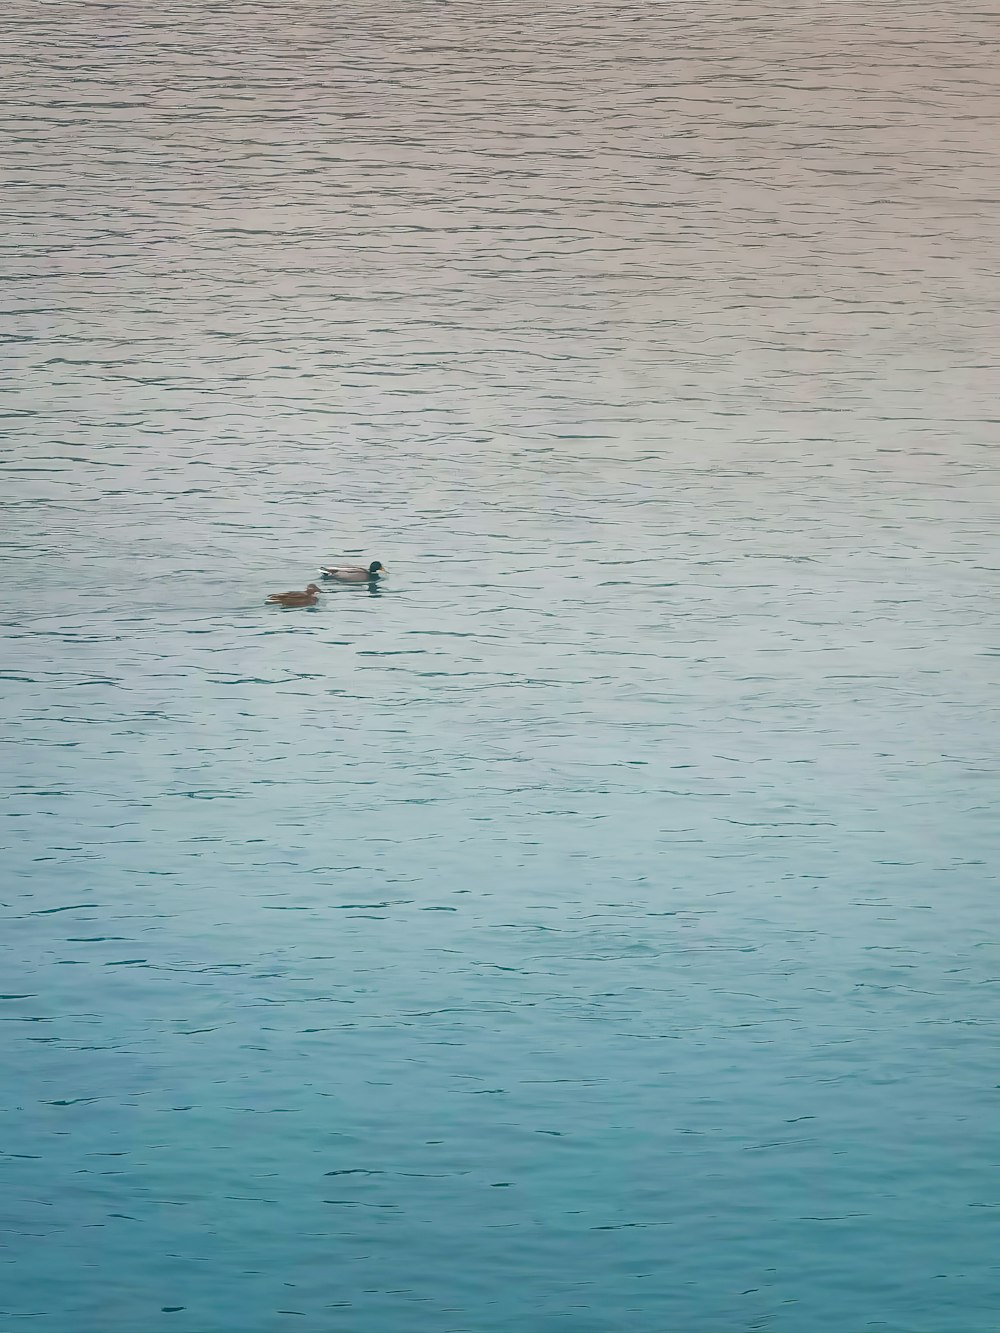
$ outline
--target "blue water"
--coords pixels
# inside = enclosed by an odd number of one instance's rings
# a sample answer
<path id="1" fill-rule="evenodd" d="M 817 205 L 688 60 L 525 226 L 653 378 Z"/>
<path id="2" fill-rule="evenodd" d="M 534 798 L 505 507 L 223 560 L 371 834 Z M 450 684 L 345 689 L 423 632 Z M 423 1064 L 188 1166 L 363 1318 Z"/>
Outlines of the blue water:
<path id="1" fill-rule="evenodd" d="M 8 146 L 2 203 L 4 800 L 0 953 L 0 1333 L 720 1333 L 992 1333 L 1000 1325 L 998 1064 L 996 397 L 995 16 L 898 5 L 466 4 L 173 3 L 15 4 L 0 89 Z M 383 586 L 328 588 L 315 611 L 284 612 L 263 602 L 338 557 L 385 561 Z"/>

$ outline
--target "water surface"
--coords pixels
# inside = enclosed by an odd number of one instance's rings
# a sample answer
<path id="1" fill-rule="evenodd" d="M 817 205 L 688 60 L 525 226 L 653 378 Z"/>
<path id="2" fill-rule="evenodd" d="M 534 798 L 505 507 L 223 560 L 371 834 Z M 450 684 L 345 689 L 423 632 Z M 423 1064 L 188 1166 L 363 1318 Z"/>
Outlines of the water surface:
<path id="1" fill-rule="evenodd" d="M 49 1333 L 326 1333 L 991 1332 L 998 1317 L 996 742 L 997 423 L 996 20 L 988 8 L 877 4 L 430 3 L 13 3 L 0 78 L 6 178 L 0 198 L 4 467 L 3 689 L 6 747 L 0 991 L 0 1326 Z M 332 589 L 315 611 L 287 614 L 262 603 L 341 555 L 386 562 L 384 587 Z"/>

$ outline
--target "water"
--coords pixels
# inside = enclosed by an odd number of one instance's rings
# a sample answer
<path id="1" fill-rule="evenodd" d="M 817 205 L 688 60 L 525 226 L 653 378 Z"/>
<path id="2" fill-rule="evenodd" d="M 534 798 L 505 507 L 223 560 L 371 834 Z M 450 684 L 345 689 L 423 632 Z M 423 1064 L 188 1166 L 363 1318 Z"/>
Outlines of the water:
<path id="1" fill-rule="evenodd" d="M 996 17 L 985 8 L 860 4 L 393 3 L 12 3 L 0 82 L 7 143 L 2 209 L 5 805 L 0 1048 L 0 1330 L 46 1333 L 326 1333 L 715 1333 L 719 1331 L 983 1333 L 998 1326 L 996 748 L 996 303 Z M 383 587 L 331 589 L 315 611 L 285 613 L 262 602 L 339 556 L 385 561 Z"/>

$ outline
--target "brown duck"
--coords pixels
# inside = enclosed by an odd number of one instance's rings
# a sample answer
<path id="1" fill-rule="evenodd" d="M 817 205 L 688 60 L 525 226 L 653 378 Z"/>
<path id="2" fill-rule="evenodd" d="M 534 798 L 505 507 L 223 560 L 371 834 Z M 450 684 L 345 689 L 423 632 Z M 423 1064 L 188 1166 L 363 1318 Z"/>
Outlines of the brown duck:
<path id="1" fill-rule="evenodd" d="M 312 582 L 304 591 L 290 591 L 268 595 L 267 602 L 275 603 L 287 608 L 304 607 L 317 605 L 320 588 Z"/>

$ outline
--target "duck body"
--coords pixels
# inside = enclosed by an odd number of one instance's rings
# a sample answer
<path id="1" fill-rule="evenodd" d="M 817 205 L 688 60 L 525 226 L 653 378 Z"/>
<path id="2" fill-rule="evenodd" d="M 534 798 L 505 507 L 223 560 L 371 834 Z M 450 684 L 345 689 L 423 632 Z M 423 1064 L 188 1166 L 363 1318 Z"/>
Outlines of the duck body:
<path id="1" fill-rule="evenodd" d="M 288 608 L 313 606 L 317 604 L 320 588 L 316 585 L 311 583 L 304 591 L 291 591 L 269 595 L 267 601 Z"/>
<path id="2" fill-rule="evenodd" d="M 324 567 L 320 570 L 323 576 L 340 582 L 351 583 L 365 583 L 375 581 L 388 572 L 379 560 L 371 562 L 368 566 L 347 564 L 343 565 Z"/>

